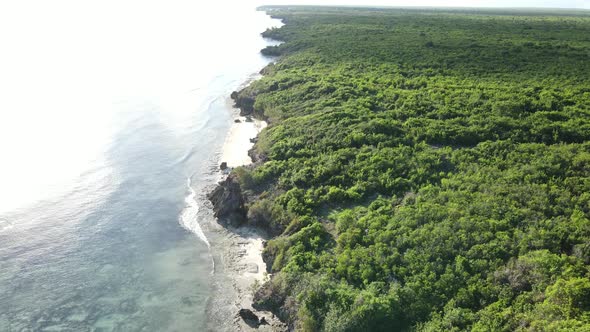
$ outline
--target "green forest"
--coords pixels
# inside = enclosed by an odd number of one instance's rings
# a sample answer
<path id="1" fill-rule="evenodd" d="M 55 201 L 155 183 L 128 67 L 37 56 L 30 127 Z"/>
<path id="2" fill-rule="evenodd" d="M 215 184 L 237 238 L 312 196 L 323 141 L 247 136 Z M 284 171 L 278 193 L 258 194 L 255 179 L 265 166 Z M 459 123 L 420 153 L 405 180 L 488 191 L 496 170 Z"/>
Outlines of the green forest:
<path id="1" fill-rule="evenodd" d="M 271 235 L 263 254 L 272 278 L 255 293 L 255 308 L 270 310 L 297 331 L 590 331 L 590 15 L 586 12 L 537 12 L 496 10 L 388 9 L 311 7 L 262 7 L 274 17 L 282 19 L 286 25 L 264 31 L 263 36 L 284 42 L 261 51 L 278 59 L 263 70 L 264 77 L 238 93 L 238 99 L 251 100 L 250 111 L 269 122 L 251 152 L 257 163 L 233 170 L 245 196 L 248 223 L 265 228 Z"/>

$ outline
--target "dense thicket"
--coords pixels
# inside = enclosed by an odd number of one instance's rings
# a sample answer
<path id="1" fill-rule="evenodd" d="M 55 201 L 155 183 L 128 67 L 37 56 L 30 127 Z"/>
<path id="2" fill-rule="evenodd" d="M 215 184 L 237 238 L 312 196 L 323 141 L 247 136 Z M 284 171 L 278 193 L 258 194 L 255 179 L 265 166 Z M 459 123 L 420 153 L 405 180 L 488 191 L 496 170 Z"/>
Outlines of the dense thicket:
<path id="1" fill-rule="evenodd" d="M 262 132 L 254 150 L 265 162 L 235 171 L 250 197 L 248 217 L 258 224 L 267 224 L 276 236 L 268 242 L 264 255 L 274 277 L 257 293 L 256 305 L 273 310 L 297 329 L 335 331 L 392 331 L 396 330 L 449 331 L 590 330 L 590 17 L 582 13 L 557 16 L 536 13 L 474 12 L 350 9 L 289 7 L 268 9 L 287 24 L 281 28 L 266 31 L 265 36 L 286 41 L 281 46 L 265 48 L 264 53 L 281 56 L 277 63 L 265 69 L 265 77 L 240 93 L 255 98 L 254 111 L 268 118 L 272 124 Z"/>

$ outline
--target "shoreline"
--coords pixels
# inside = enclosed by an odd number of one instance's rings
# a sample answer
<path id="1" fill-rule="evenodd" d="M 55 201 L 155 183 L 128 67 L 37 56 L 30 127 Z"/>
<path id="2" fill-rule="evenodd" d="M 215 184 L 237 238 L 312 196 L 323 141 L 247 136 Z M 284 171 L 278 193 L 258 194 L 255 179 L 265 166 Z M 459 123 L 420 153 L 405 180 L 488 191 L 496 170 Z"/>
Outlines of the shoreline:
<path id="1" fill-rule="evenodd" d="M 234 93 L 239 93 L 264 76 L 264 69 L 276 61 L 272 58 L 260 71 L 253 73 L 233 92 L 225 97 L 225 103 L 232 122 L 217 156 L 215 171 L 219 176 L 215 184 L 205 191 L 203 201 L 205 208 L 203 212 L 206 222 L 207 235 L 212 240 L 209 252 L 213 260 L 212 283 L 212 295 L 207 302 L 207 331 L 287 331 L 287 325 L 271 312 L 254 309 L 254 293 L 266 282 L 270 280 L 270 274 L 267 274 L 267 267 L 262 255 L 268 236 L 264 230 L 246 224 L 236 227 L 214 215 L 214 204 L 208 196 L 226 181 L 234 168 L 249 165 L 255 162 L 249 152 L 254 146 L 259 134 L 269 124 L 263 119 L 258 118 L 253 114 L 242 116 L 242 108 L 234 97 Z M 259 324 L 244 320 L 239 313 L 243 309 L 247 309 L 254 313 L 260 320 Z"/>
<path id="2" fill-rule="evenodd" d="M 252 160 L 248 153 L 248 152 L 255 144 L 249 140 L 256 138 L 262 129 L 264 129 L 268 125 L 266 121 L 257 119 L 253 117 L 240 116 L 232 106 L 232 108 L 235 114 L 233 116 L 234 122 L 230 128 L 221 151 L 220 164 L 223 162 L 227 163 L 228 169 L 251 164 Z"/>
<path id="3" fill-rule="evenodd" d="M 221 222 L 213 216 L 213 223 L 217 224 L 212 251 L 214 262 L 214 268 L 213 275 L 216 288 L 211 302 L 209 315 L 212 323 L 216 323 L 221 325 L 210 326 L 209 330 L 224 331 L 277 331 L 286 330 L 286 326 L 271 312 L 255 310 L 252 306 L 254 292 L 271 276 L 267 274 L 267 268 L 262 256 L 266 235 L 257 228 L 247 225 L 237 227 Z M 232 113 L 232 123 L 222 146 L 218 159 L 218 168 L 223 162 L 227 163 L 227 169 L 218 171 L 220 175 L 219 181 L 224 181 L 234 168 L 254 163 L 248 153 L 255 144 L 250 140 L 257 138 L 259 133 L 267 126 L 267 122 L 251 116 L 240 116 L 240 109 L 235 107 L 232 100 L 228 96 L 227 100 L 228 108 Z M 256 326 L 249 324 L 238 315 L 239 309 L 248 309 L 255 313 L 260 319 L 264 318 L 268 324 Z M 255 78 L 244 84 L 241 88 L 247 87 Z"/>

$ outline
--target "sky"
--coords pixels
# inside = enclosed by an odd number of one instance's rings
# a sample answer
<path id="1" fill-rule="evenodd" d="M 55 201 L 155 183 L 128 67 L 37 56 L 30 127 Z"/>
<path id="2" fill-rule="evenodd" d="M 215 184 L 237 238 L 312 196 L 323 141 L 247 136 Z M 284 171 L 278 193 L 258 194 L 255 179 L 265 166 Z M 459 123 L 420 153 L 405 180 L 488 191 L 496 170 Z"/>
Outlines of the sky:
<path id="1" fill-rule="evenodd" d="M 333 5 L 352 5 L 375 6 L 423 6 L 446 7 L 528 7 L 563 8 L 579 8 L 590 9 L 590 0 L 266 0 L 266 4 L 310 4 Z"/>

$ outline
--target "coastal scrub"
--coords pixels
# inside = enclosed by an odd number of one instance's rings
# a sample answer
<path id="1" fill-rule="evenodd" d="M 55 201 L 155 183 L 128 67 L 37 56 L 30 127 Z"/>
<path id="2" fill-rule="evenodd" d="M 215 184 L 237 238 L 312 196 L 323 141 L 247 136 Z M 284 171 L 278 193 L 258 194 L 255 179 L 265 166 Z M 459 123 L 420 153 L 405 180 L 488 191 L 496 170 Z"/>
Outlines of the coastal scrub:
<path id="1" fill-rule="evenodd" d="M 590 87 L 590 18 L 586 12 L 536 12 L 496 10 L 435 10 L 286 7 L 266 7 L 268 12 L 286 22 L 282 28 L 265 31 L 264 36 L 285 41 L 262 52 L 280 56 L 279 60 L 264 70 L 265 76 L 234 96 L 245 104 L 248 112 L 270 121 L 252 150 L 258 162 L 235 173 L 243 196 L 246 221 L 267 229 L 273 237 L 266 245 L 263 256 L 273 277 L 256 292 L 254 307 L 271 310 L 293 328 L 308 331 L 468 331 L 582 330 L 590 327 Z"/>

